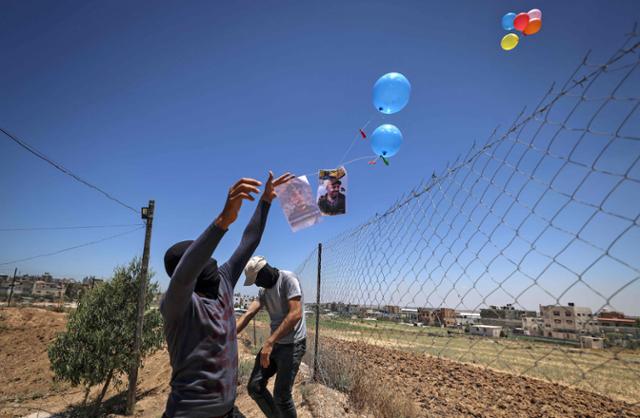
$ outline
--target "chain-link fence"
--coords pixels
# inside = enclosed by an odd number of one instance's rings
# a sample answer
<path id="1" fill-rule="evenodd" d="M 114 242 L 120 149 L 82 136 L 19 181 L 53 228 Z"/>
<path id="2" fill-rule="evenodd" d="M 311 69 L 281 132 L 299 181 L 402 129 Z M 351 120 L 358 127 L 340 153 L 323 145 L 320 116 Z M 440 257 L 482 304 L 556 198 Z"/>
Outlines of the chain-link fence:
<path id="1" fill-rule="evenodd" d="M 417 403 L 428 409 L 450 395 L 433 387 L 454 385 L 445 378 L 453 366 L 445 367 L 443 380 L 433 382 L 434 357 L 483 367 L 464 382 L 464 389 L 475 387 L 489 372 L 497 385 L 534 385 L 527 389 L 513 389 L 543 410 L 555 398 L 559 406 L 573 400 L 586 409 L 611 401 L 613 406 L 591 411 L 637 414 L 640 397 L 640 256 L 640 71 L 640 40 L 635 29 L 613 56 L 596 65 L 588 54 L 563 85 L 551 87 L 532 112 L 522 112 L 507 130 L 496 129 L 483 146 L 474 144 L 467 154 L 438 174 L 434 173 L 381 214 L 323 244 L 321 265 L 319 378 L 337 387 L 353 384 L 343 373 L 349 365 L 362 364 L 368 372 L 415 393 Z M 297 270 L 307 286 L 307 302 L 316 301 L 317 249 Z M 491 410 L 502 402 L 495 387 L 474 405 L 458 400 L 468 414 Z M 541 380 L 567 386 L 553 386 L 560 394 L 545 394 Z"/>

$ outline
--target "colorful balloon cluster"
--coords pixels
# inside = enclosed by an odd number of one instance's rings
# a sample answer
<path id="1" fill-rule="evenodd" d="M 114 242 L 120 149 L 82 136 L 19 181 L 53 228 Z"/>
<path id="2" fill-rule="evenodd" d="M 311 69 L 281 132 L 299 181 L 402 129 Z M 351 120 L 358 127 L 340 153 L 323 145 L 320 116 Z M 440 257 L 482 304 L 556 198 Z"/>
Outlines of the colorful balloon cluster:
<path id="1" fill-rule="evenodd" d="M 542 12 L 538 9 L 533 9 L 526 13 L 523 12 L 518 14 L 511 12 L 504 15 L 502 19 L 502 28 L 507 31 L 515 30 L 519 31 L 526 36 L 535 34 L 540 31 L 542 24 Z M 514 49 L 518 44 L 520 39 L 516 33 L 509 33 L 502 38 L 501 43 L 502 49 L 508 51 Z"/>
<path id="2" fill-rule="evenodd" d="M 373 106 L 380 112 L 384 114 L 393 114 L 398 112 L 406 106 L 409 100 L 411 91 L 411 86 L 407 78 L 400 73 L 392 72 L 384 75 L 378 79 L 373 88 Z M 403 140 L 402 132 L 395 126 L 390 124 L 383 124 L 374 130 L 371 139 L 371 147 L 373 151 L 384 163 L 388 165 L 388 158 L 394 156 L 398 152 Z M 361 131 L 363 138 L 366 137 Z"/>

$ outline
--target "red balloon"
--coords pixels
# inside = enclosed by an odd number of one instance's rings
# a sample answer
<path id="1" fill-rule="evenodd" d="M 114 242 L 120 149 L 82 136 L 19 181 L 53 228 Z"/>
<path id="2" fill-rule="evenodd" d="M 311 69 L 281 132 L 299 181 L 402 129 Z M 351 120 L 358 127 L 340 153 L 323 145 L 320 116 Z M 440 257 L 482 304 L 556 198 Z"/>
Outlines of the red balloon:
<path id="1" fill-rule="evenodd" d="M 526 13 L 519 13 L 515 18 L 513 24 L 514 28 L 519 31 L 523 32 L 527 26 L 529 22 L 530 16 Z"/>

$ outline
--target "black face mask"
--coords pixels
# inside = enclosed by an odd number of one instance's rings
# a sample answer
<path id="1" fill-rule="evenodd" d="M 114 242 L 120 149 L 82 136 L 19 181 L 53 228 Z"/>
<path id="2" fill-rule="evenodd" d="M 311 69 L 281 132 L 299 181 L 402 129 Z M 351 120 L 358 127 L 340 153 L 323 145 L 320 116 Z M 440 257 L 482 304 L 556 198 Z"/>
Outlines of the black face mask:
<path id="1" fill-rule="evenodd" d="M 209 259 L 197 279 L 194 291 L 210 299 L 217 299 L 220 280 L 216 259 Z M 165 254 L 164 261 L 166 273 L 171 277 L 182 257 L 193 241 L 182 241 L 170 247 Z"/>
<path id="2" fill-rule="evenodd" d="M 279 276 L 279 270 L 267 264 L 258 272 L 255 283 L 258 286 L 266 289 L 271 288 L 275 285 L 278 280 Z"/>

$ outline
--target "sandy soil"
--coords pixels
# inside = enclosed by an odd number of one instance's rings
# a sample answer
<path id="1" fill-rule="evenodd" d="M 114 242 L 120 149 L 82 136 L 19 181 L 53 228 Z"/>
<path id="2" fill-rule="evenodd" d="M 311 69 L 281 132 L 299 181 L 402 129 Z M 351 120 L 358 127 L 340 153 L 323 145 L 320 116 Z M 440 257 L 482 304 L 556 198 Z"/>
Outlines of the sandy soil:
<path id="1" fill-rule="evenodd" d="M 366 371 L 367 375 L 419 406 L 421 416 L 431 417 L 640 417 L 640 404 L 632 405 L 603 396 L 538 380 L 480 368 L 447 360 L 357 342 L 341 341 L 323 337 L 323 347 L 358 359 L 358 365 Z M 86 415 L 77 405 L 82 401 L 83 393 L 81 389 L 54 382 L 50 370 L 46 349 L 57 333 L 64 331 L 67 315 L 36 308 L 2 308 L 0 312 L 0 363 L 2 367 L 0 375 L 0 417 L 14 417 L 79 416 Z M 309 383 L 309 369 L 303 364 L 293 392 L 300 418 L 373 417 L 353 410 L 345 395 L 320 385 Z M 159 417 L 163 410 L 169 387 L 170 367 L 166 350 L 162 350 L 147 358 L 140 377 L 136 417 Z M 105 407 L 107 416 L 120 417 L 123 410 L 125 387 L 110 389 L 106 397 Z M 238 409 L 247 418 L 255 418 L 263 416 L 244 388 L 239 386 L 237 403 Z M 240 346 L 240 361 L 250 362 L 254 358 L 244 335 Z M 100 388 L 95 387 L 90 396 L 95 397 Z"/>
<path id="2" fill-rule="evenodd" d="M 65 329 L 67 314 L 36 308 L 1 308 L 0 313 L 0 362 L 2 369 L 0 376 L 0 417 L 28 417 L 33 418 L 83 416 L 87 413 L 78 407 L 85 395 L 81 389 L 54 382 L 47 355 L 47 346 L 57 334 Z M 329 418 L 342 417 L 355 418 L 364 416 L 349 411 L 348 401 L 344 395 L 320 385 L 308 383 L 309 377 L 308 366 L 302 365 L 294 391 L 294 396 L 300 418 Z M 161 417 L 169 390 L 169 381 L 171 370 L 166 350 L 161 350 L 146 359 L 140 378 L 135 417 Z M 105 415 L 112 417 L 123 417 L 125 387 L 111 387 L 105 398 Z M 243 386 L 239 386 L 236 406 L 246 418 L 264 417 Z M 241 360 L 250 361 L 254 358 L 246 342 L 239 344 Z M 96 396 L 101 388 L 92 389 L 91 398 Z"/>
<path id="3" fill-rule="evenodd" d="M 358 359 L 358 364 L 369 379 L 376 379 L 416 403 L 425 417 L 602 417 L 640 417 L 640 406 L 610 399 L 604 396 L 531 378 L 518 376 L 443 359 L 371 345 L 365 343 L 323 338 L 322 344 L 325 349 L 344 353 L 345 357 Z"/>

